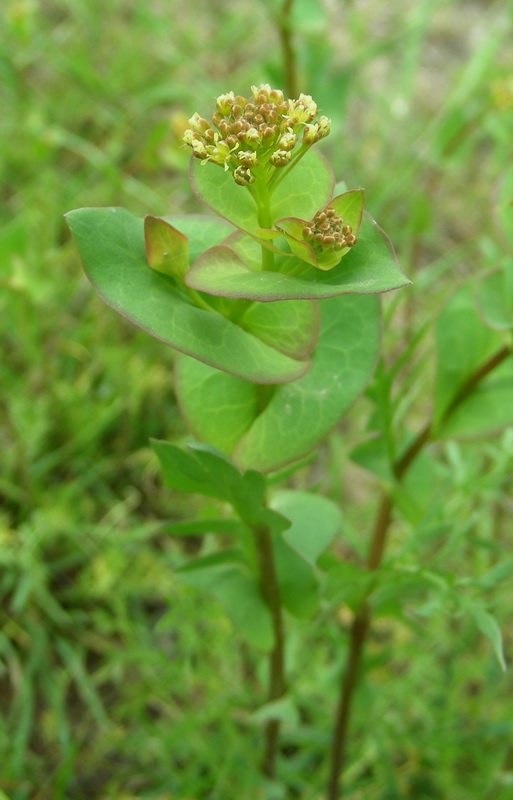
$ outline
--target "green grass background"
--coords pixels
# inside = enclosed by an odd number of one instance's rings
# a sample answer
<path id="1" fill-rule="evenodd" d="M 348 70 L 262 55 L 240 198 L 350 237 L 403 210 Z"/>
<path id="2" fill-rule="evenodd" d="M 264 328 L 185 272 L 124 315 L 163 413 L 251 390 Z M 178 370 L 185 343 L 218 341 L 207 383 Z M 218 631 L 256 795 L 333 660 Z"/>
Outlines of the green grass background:
<path id="1" fill-rule="evenodd" d="M 3 0 L 0 12 L 0 336 L 0 798 L 11 800 L 265 800 L 322 798 L 334 701 L 348 620 L 328 603 L 316 621 L 288 623 L 292 699 L 285 721 L 285 756 L 277 784 L 262 784 L 256 763 L 263 721 L 253 712 L 264 699 L 265 663 L 244 649 L 216 603 L 178 584 L 172 570 L 202 545 L 200 541 L 174 542 L 160 532 L 160 521 L 210 514 L 205 502 L 163 491 L 148 437 L 188 440 L 173 394 L 172 351 L 130 326 L 101 303 L 87 283 L 62 217 L 69 208 L 120 204 L 135 213 L 170 214 L 199 210 L 187 183 L 188 154 L 180 144 L 181 130 L 194 110 L 206 115 L 218 94 L 232 89 L 243 94 L 260 81 L 283 87 L 283 61 L 277 28 L 278 0 L 229 3 L 203 0 Z M 384 336 L 389 360 L 399 353 L 417 328 L 433 319 L 453 287 L 499 262 L 505 250 L 492 218 L 498 180 L 511 159 L 513 139 L 513 6 L 511 2 L 419 0 L 295 0 L 293 22 L 299 84 L 333 120 L 333 132 L 322 147 L 349 187 L 366 186 L 366 206 L 390 235 L 413 288 L 384 300 L 391 323 Z M 513 709 L 511 673 L 501 673 L 488 643 L 467 619 L 425 602 L 408 621 L 393 603 L 376 625 L 356 706 L 347 783 L 349 800 L 507 800 L 513 796 Z M 426 499 L 413 520 L 397 520 L 393 541 L 399 558 L 449 570 L 476 583 L 504 629 L 506 658 L 513 659 L 511 624 L 511 544 L 513 431 L 485 442 L 441 447 L 435 470 L 415 473 Z M 359 402 L 316 460 L 295 477 L 295 486 L 313 486 L 341 502 L 347 518 L 337 550 L 350 556 L 366 541 L 377 484 L 345 459 L 364 427 L 367 400 Z M 432 369 L 427 346 L 407 382 L 415 427 L 429 403 Z"/>

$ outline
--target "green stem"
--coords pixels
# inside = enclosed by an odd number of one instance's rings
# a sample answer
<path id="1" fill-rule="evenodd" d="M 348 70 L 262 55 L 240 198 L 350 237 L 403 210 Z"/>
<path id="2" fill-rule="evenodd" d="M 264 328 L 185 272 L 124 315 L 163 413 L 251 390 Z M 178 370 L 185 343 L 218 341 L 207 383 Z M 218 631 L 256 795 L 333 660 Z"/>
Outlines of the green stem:
<path id="1" fill-rule="evenodd" d="M 371 611 L 368 602 L 364 602 L 354 618 L 349 632 L 349 647 L 346 665 L 341 677 L 340 691 L 333 734 L 331 760 L 326 800 L 339 800 L 343 795 L 340 777 L 344 767 L 352 703 L 360 674 L 364 648 L 371 626 Z M 375 520 L 372 536 L 365 565 L 369 571 L 376 571 L 381 565 L 387 544 L 393 509 L 393 496 L 384 489 Z M 513 347 L 508 345 L 500 349 L 472 373 L 455 396 L 443 415 L 442 422 L 446 421 L 451 414 L 470 394 L 488 374 L 513 353 Z M 403 453 L 393 464 L 393 470 L 396 480 L 400 482 L 417 456 L 430 440 L 432 431 L 432 421 L 428 421 L 418 433 Z"/>
<path id="2" fill-rule="evenodd" d="M 284 630 L 279 587 L 272 545 L 272 539 L 270 529 L 264 524 L 254 526 L 253 531 L 259 563 L 261 592 L 271 613 L 274 637 L 274 644 L 269 656 L 269 672 L 268 701 L 271 702 L 280 698 L 286 691 L 284 660 Z M 271 718 L 267 723 L 265 730 L 264 756 L 262 763 L 262 772 L 269 777 L 274 777 L 279 735 L 280 720 Z"/>
<path id="3" fill-rule="evenodd" d="M 198 291 L 188 288 L 188 293 L 193 300 L 196 305 L 210 312 L 215 311 L 201 296 Z"/>
<path id="4" fill-rule="evenodd" d="M 310 149 L 311 145 L 307 145 L 303 144 L 297 154 L 287 166 L 281 169 L 277 169 L 269 184 L 269 191 L 271 195 L 290 172 Z"/>
<path id="5" fill-rule="evenodd" d="M 286 92 L 289 98 L 297 98 L 297 69 L 296 54 L 292 44 L 292 34 L 293 30 L 292 15 L 292 8 L 294 0 L 284 0 L 278 20 L 279 31 L 282 54 L 284 81 Z"/>
<path id="6" fill-rule="evenodd" d="M 264 172 L 261 177 L 257 177 L 258 183 L 258 187 L 254 195 L 257 206 L 257 213 L 259 226 L 263 228 L 272 228 L 273 224 L 270 205 L 270 195 L 267 183 L 267 176 Z M 274 271 L 274 253 L 264 245 L 261 246 L 262 254 L 262 270 Z"/>

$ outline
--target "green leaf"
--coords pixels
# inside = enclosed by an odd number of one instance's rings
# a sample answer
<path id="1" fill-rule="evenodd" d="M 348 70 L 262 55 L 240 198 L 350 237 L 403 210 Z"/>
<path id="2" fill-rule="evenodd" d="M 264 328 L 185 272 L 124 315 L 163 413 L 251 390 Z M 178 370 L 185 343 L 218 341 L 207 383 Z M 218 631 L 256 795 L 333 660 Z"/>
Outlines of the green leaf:
<path id="1" fill-rule="evenodd" d="M 343 221 L 345 225 L 351 226 L 353 234 L 357 233 L 361 224 L 364 206 L 364 189 L 357 189 L 344 192 L 335 197 L 330 201 L 329 206 L 335 209 L 338 215 Z"/>
<path id="2" fill-rule="evenodd" d="M 318 585 L 311 568 L 287 543 L 281 536 L 273 536 L 273 550 L 280 592 L 280 599 L 283 606 L 292 614 L 300 618 L 306 618 L 315 613 L 318 605 Z"/>
<path id="3" fill-rule="evenodd" d="M 318 340 L 320 315 L 317 301 L 299 300 L 287 300 L 270 303 L 252 303 L 238 322 L 245 330 L 289 356 L 298 359 L 305 359 L 310 355 Z"/>
<path id="4" fill-rule="evenodd" d="M 317 299 L 333 297 L 348 293 L 360 293 L 365 294 L 378 293 L 405 286 L 410 282 L 400 270 L 390 241 L 372 218 L 365 214 L 359 231 L 358 242 L 332 270 L 320 271 L 314 267 L 300 262 L 289 256 L 276 261 L 280 271 L 257 271 L 248 267 L 227 248 L 223 250 L 222 257 L 216 258 L 214 264 L 208 255 L 195 262 L 184 279 L 189 287 L 211 294 L 235 298 L 245 298 L 260 301 L 273 301 L 287 299 Z M 286 273 L 299 268 L 301 273 L 297 277 Z M 239 245 L 237 240 L 230 242 L 232 249 L 238 249 Z"/>
<path id="5" fill-rule="evenodd" d="M 175 361 L 175 389 L 183 417 L 195 436 L 201 441 L 208 442 L 223 452 L 229 455 L 242 435 L 248 430 L 257 414 L 258 406 L 258 394 L 256 385 L 208 366 L 197 360 L 179 353 Z"/>
<path id="6" fill-rule="evenodd" d="M 219 602 L 235 627 L 250 645 L 264 651 L 271 650 L 274 641 L 271 614 L 262 597 L 256 578 L 248 572 L 242 564 L 213 563 L 204 559 L 198 559 L 176 572 L 181 581 L 193 587 L 212 593 Z"/>
<path id="7" fill-rule="evenodd" d="M 386 567 L 379 571 L 379 583 L 369 596 L 369 601 L 375 613 L 380 616 L 402 616 L 405 603 L 417 602 L 433 588 L 433 581 L 424 576 L 422 570 L 408 571 L 410 570 L 390 569 Z"/>
<path id="8" fill-rule="evenodd" d="M 242 475 L 230 460 L 223 454 L 210 445 L 202 443 L 191 443 L 187 452 L 169 442 L 152 440 L 152 446 L 158 457 L 163 470 L 166 485 L 173 489 L 215 497 L 229 502 L 235 509 L 241 518 L 251 524 L 260 521 L 261 515 L 267 512 L 263 507 L 266 485 L 264 476 L 252 469 Z"/>
<path id="9" fill-rule="evenodd" d="M 435 395 L 434 421 L 436 426 L 440 423 L 450 404 L 471 374 L 500 344 L 500 337 L 483 323 L 475 308 L 471 286 L 465 285 L 449 298 L 437 322 L 436 329 L 437 371 Z"/>
<path id="10" fill-rule="evenodd" d="M 513 424 L 513 374 L 511 368 L 513 360 L 510 356 L 507 363 L 496 370 L 453 410 L 448 418 L 437 430 L 436 434 L 437 438 L 448 438 L 461 437 L 466 438 L 477 437 L 499 431 L 506 426 Z"/>
<path id="11" fill-rule="evenodd" d="M 257 383 L 280 383 L 295 379 L 305 373 L 309 366 L 308 362 L 294 360 L 267 345 L 215 311 L 210 312 L 195 306 L 185 292 L 170 278 L 150 268 L 146 260 L 142 221 L 122 209 L 107 208 L 103 209 L 82 209 L 68 213 L 67 221 L 73 233 L 89 279 L 105 302 L 151 335 L 176 349 L 215 367 Z"/>
<path id="12" fill-rule="evenodd" d="M 300 220 L 291 216 L 277 221 L 276 228 L 283 233 L 294 255 L 320 270 L 330 270 L 351 250 L 350 246 L 338 251 L 316 252 L 312 245 L 303 240 L 303 226 L 309 220 Z M 360 226 L 363 212 L 364 196 L 364 189 L 347 191 L 329 201 L 329 207 L 333 208 L 346 225 L 351 226 L 353 235 L 357 233 Z"/>
<path id="13" fill-rule="evenodd" d="M 271 205 L 271 215 L 273 221 L 286 216 L 297 216 L 309 220 L 317 211 L 326 205 L 332 194 L 334 179 L 328 163 L 318 151 L 311 149 L 281 182 L 272 196 Z M 201 164 L 198 159 L 191 157 L 190 178 L 193 189 L 199 198 L 218 214 L 228 220 L 237 227 L 255 236 L 259 227 L 255 202 L 248 188 L 236 184 L 230 171 L 225 171 L 218 166 L 211 163 Z"/>
<path id="14" fill-rule="evenodd" d="M 212 533 L 218 533 L 232 535 L 241 535 L 244 531 L 244 527 L 239 520 L 231 519 L 202 519 L 171 523 L 164 525 L 162 529 L 165 533 L 172 535 L 185 536 L 194 536 Z"/>
<path id="15" fill-rule="evenodd" d="M 276 700 L 268 702 L 261 706 L 254 712 L 250 716 L 250 722 L 263 726 L 267 724 L 270 720 L 279 720 L 281 724 L 290 728 L 298 728 L 301 724 L 299 712 L 296 704 L 291 696 L 283 696 Z M 281 793 L 276 797 L 283 797 Z"/>
<path id="16" fill-rule="evenodd" d="M 509 284 L 511 283 L 505 270 L 497 270 L 482 278 L 476 286 L 476 298 L 479 311 L 485 323 L 494 330 L 505 330 L 513 327 L 513 297 L 511 293 Z M 513 261 L 511 269 L 513 273 Z"/>
<path id="17" fill-rule="evenodd" d="M 260 397 L 265 404 L 264 389 L 252 388 L 210 368 L 179 361 L 176 388 L 182 411 L 194 434 L 228 452 L 240 467 L 272 471 L 304 456 L 325 436 L 365 386 L 376 360 L 380 335 L 380 320 L 379 305 L 375 297 L 335 297 L 321 303 L 321 329 L 318 345 L 312 357 L 312 366 L 308 377 L 287 386 L 279 386 L 268 398 L 263 411 L 258 413 Z M 241 429 L 247 425 L 253 413 L 251 424 L 238 440 Z M 216 389 L 211 392 L 201 387 L 209 384 L 209 380 Z M 231 402 L 222 403 L 222 397 L 231 398 Z"/>
<path id="18" fill-rule="evenodd" d="M 336 604 L 346 603 L 353 611 L 357 611 L 367 595 L 370 588 L 376 577 L 374 573 L 363 569 L 352 563 L 340 560 L 329 554 L 321 556 L 319 563 L 325 573 L 323 584 L 323 595 Z"/>
<path id="19" fill-rule="evenodd" d="M 163 471 L 165 484 L 173 489 L 190 493 L 195 493 L 220 499 L 226 499 L 226 494 L 218 488 L 217 484 L 211 484 L 206 479 L 205 471 L 193 453 L 185 451 L 175 445 L 168 442 L 157 440 L 152 440 L 151 445 L 158 458 Z"/>
<path id="20" fill-rule="evenodd" d="M 373 438 L 362 443 L 351 450 L 350 457 L 356 464 L 383 479 L 393 483 L 395 479 L 389 457 L 387 445 L 384 436 L 380 435 Z"/>
<path id="21" fill-rule="evenodd" d="M 321 302 L 321 329 L 318 345 L 313 355 L 311 369 L 305 377 L 291 384 L 278 387 L 266 407 L 234 449 L 232 456 L 239 466 L 264 471 L 274 470 L 305 455 L 327 434 L 365 387 L 376 361 L 380 336 L 380 316 L 379 305 L 376 298 L 363 296 L 355 297 L 342 296 Z"/>
<path id="22" fill-rule="evenodd" d="M 238 316 L 238 324 L 250 333 L 279 351 L 293 358 L 304 359 L 310 354 L 317 340 L 319 323 L 319 313 L 315 300 L 285 300 L 271 303 L 248 303 L 248 308 Z M 209 287 L 216 279 L 216 274 L 224 275 L 227 268 L 238 274 L 246 274 L 248 270 L 235 251 L 225 245 L 221 245 L 209 249 L 197 260 L 186 276 L 186 283 L 192 288 L 198 288 L 202 283 L 201 276 L 206 276 Z M 200 275 L 200 281 L 195 279 Z"/>
<path id="23" fill-rule="evenodd" d="M 195 214 L 190 215 L 178 215 L 161 217 L 188 238 L 190 263 L 192 263 L 207 249 L 220 243 L 230 236 L 234 234 L 234 230 L 231 224 L 217 216 L 210 216 Z"/>
<path id="24" fill-rule="evenodd" d="M 320 268 L 317 259 L 313 246 L 308 242 L 303 239 L 303 230 L 305 221 L 292 217 L 287 217 L 276 222 L 276 228 L 285 238 L 293 255 L 303 261 L 314 267 Z M 334 263 L 338 263 L 335 259 Z"/>
<path id="25" fill-rule="evenodd" d="M 147 215 L 144 220 L 144 234 L 148 264 L 155 269 L 181 282 L 189 267 L 189 262 L 187 238 L 179 231 L 163 219 Z"/>
<path id="26" fill-rule="evenodd" d="M 303 559 L 311 565 L 315 565 L 319 556 L 331 543 L 339 532 L 342 524 L 342 515 L 338 507 L 333 501 L 315 494 L 298 491 L 283 490 L 275 494 L 271 501 L 271 507 L 290 520 L 291 526 L 283 534 L 284 541 Z"/>
<path id="27" fill-rule="evenodd" d="M 499 195 L 497 205 L 497 213 L 498 219 L 510 247 L 513 249 L 513 165 L 510 165 L 506 170 L 499 188 Z"/>
<path id="28" fill-rule="evenodd" d="M 499 625 L 496 620 L 485 608 L 481 603 L 464 596 L 460 597 L 460 604 L 464 610 L 470 614 L 479 630 L 490 642 L 498 662 L 502 670 L 506 671 L 507 668 L 504 656 L 502 637 Z"/>
<path id="29" fill-rule="evenodd" d="M 224 550 L 196 558 L 191 560 L 179 567 L 175 571 L 178 576 L 184 576 L 188 584 L 197 588 L 209 590 L 216 581 L 216 574 L 213 570 L 223 569 L 227 566 L 232 567 L 233 565 L 242 566 L 246 565 L 241 551 L 237 549 L 224 549 Z"/>
<path id="30" fill-rule="evenodd" d="M 393 495 L 396 505 L 409 522 L 414 526 L 418 526 L 426 514 L 433 510 L 433 494 L 435 487 L 435 467 L 431 455 L 425 451 L 421 451 L 416 457 L 401 481 L 396 482 L 393 488 Z"/>
<path id="31" fill-rule="evenodd" d="M 264 476 L 254 470 L 249 470 L 242 475 L 229 459 L 209 445 L 204 443 L 192 443 L 188 446 L 193 450 L 196 458 L 204 471 L 205 479 L 210 485 L 214 486 L 235 509 L 244 521 L 251 525 L 260 521 L 265 497 L 266 482 Z"/>

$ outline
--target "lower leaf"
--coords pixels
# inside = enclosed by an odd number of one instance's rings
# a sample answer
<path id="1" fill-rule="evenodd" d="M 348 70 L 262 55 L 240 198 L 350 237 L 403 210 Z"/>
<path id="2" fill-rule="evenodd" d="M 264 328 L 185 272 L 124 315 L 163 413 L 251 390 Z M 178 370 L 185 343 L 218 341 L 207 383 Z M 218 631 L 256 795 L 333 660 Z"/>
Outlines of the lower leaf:
<path id="1" fill-rule="evenodd" d="M 376 361 L 380 338 L 380 313 L 378 299 L 373 296 L 349 296 L 345 295 L 320 302 L 321 326 L 317 347 L 312 356 L 312 366 L 308 374 L 299 380 L 276 388 L 257 387 L 182 357 L 178 359 L 176 390 L 183 413 L 195 435 L 230 454 L 239 467 L 256 469 L 265 472 L 275 470 L 302 457 L 313 449 L 330 430 L 365 387 Z"/>

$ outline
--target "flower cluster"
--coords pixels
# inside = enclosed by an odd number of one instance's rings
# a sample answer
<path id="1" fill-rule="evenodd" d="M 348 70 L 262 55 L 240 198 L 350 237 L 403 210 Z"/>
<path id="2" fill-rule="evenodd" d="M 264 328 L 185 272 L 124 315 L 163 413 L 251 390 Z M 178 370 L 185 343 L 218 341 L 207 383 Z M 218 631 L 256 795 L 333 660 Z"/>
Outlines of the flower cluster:
<path id="1" fill-rule="evenodd" d="M 232 171 L 235 182 L 240 185 L 250 185 L 255 179 L 255 175 L 262 175 L 268 181 L 276 169 L 287 166 L 314 143 L 329 134 L 331 122 L 327 117 L 321 116 L 315 122 L 318 112 L 317 105 L 309 95 L 300 94 L 298 99 L 285 99 L 282 91 L 271 88 L 269 84 L 263 84 L 258 87 L 253 86 L 251 100 L 231 92 L 219 96 L 216 101 L 216 109 L 209 122 L 196 113 L 189 120 L 190 127 L 184 132 L 183 141 L 192 148 L 194 155 L 205 163 L 209 161 Z"/>
<path id="2" fill-rule="evenodd" d="M 310 243 L 314 248 L 331 251 L 343 250 L 346 247 L 351 247 L 356 244 L 357 239 L 353 232 L 352 226 L 345 224 L 343 218 L 339 216 L 333 208 L 328 207 L 323 210 L 317 212 L 311 221 L 303 226 L 303 239 Z"/>

